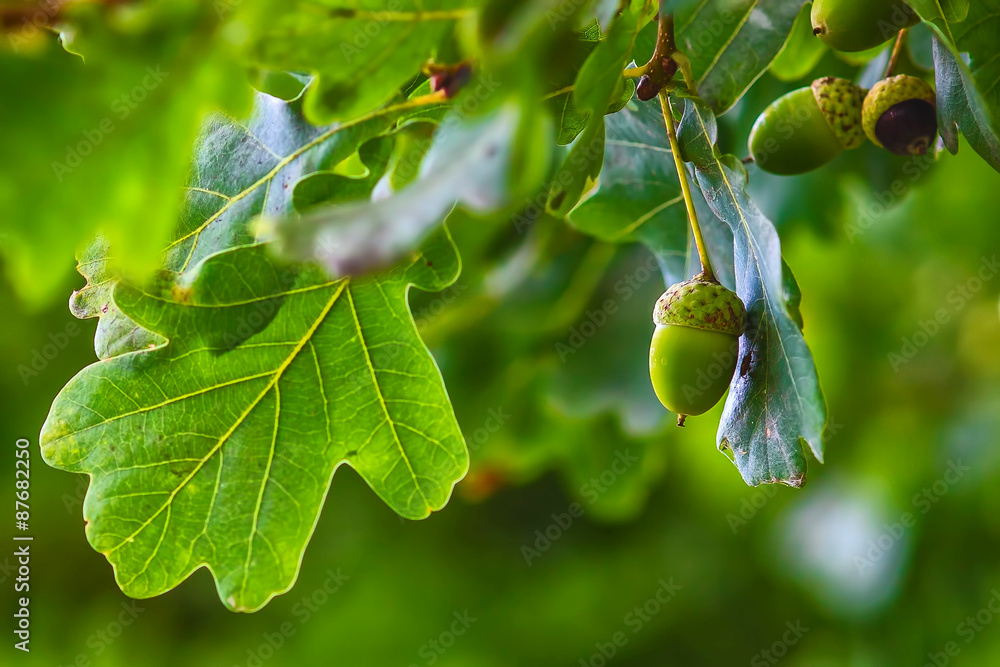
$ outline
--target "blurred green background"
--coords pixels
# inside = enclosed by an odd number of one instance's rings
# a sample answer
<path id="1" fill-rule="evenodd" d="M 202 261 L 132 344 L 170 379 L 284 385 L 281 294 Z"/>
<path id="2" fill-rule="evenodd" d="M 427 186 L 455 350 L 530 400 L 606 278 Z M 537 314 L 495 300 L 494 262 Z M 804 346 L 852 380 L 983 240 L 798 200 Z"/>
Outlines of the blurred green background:
<path id="1" fill-rule="evenodd" d="M 440 295 L 412 294 L 416 315 L 440 365 L 472 452 L 472 470 L 446 509 L 421 522 L 401 522 L 346 466 L 338 472 L 295 588 L 250 616 L 224 610 L 204 569 L 166 596 L 133 602 L 116 589 L 110 565 L 85 542 L 81 508 L 87 480 L 47 468 L 38 457 L 36 437 L 53 396 L 76 371 L 93 361 L 93 321 L 85 321 L 51 360 L 41 351 L 74 321 L 63 302 L 29 308 L 5 285 L 0 296 L 5 318 L 0 337 L 4 489 L 12 489 L 15 439 L 32 440 L 31 655 L 5 647 L 3 664 L 54 665 L 556 665 L 893 665 L 1000 665 L 1000 599 L 1000 265 L 1000 177 L 966 146 L 925 169 L 866 145 L 812 175 L 782 180 L 751 170 L 751 192 L 781 231 L 784 255 L 802 287 L 805 334 L 814 355 L 831 415 L 824 466 L 811 461 L 806 488 L 748 487 L 713 442 L 721 406 L 679 430 L 655 401 L 645 373 L 651 305 L 664 287 L 641 246 L 610 248 L 543 216 L 525 236 L 512 219 L 472 220 L 456 214 L 450 221 L 467 269 L 457 285 Z M 769 101 L 796 85 L 766 75 L 721 122 L 722 150 L 742 155 L 751 122 Z M 0 557 L 3 598 L 13 597 L 14 559 L 10 540 Z M 589 336 L 592 313 L 610 297 L 620 308 Z M 848 66 L 827 54 L 812 72 L 836 74 Z M 69 275 L 73 258 L 54 252 L 51 266 Z M 76 276 L 61 286 L 65 296 L 84 282 Z"/>

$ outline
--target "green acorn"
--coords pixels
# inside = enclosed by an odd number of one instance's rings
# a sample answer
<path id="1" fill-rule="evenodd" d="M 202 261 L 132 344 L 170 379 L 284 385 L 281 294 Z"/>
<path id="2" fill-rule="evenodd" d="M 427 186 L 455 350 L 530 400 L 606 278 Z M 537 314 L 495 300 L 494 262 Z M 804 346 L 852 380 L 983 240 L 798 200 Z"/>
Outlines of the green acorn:
<path id="1" fill-rule="evenodd" d="M 936 103 L 934 90 L 922 79 L 906 75 L 899 75 L 880 80 L 865 97 L 862 114 L 864 131 L 873 143 L 898 155 L 925 155 L 937 133 Z"/>
<path id="2" fill-rule="evenodd" d="M 738 341 L 746 326 L 746 312 L 744 304 L 735 293 L 714 281 L 701 276 L 670 286 L 658 300 L 653 310 L 653 319 L 656 326 L 651 342 L 649 362 L 651 380 L 657 397 L 666 408 L 678 414 L 678 424 L 682 426 L 685 416 L 702 414 L 716 405 L 725 392 L 735 371 L 738 357 Z"/>
<path id="3" fill-rule="evenodd" d="M 805 173 L 824 165 L 846 149 L 856 148 L 865 140 L 862 128 L 862 105 L 865 91 L 847 80 L 833 77 L 825 77 L 813 81 L 810 87 L 792 91 L 772 102 L 757 119 L 751 131 L 749 142 L 750 153 L 760 168 L 771 173 L 789 175 Z"/>
<path id="4" fill-rule="evenodd" d="M 901 29 L 910 27 L 919 22 L 919 18 L 903 0 L 814 0 L 811 10 L 811 20 L 814 34 L 827 45 L 839 51 L 856 52 L 871 49 L 893 38 Z"/>

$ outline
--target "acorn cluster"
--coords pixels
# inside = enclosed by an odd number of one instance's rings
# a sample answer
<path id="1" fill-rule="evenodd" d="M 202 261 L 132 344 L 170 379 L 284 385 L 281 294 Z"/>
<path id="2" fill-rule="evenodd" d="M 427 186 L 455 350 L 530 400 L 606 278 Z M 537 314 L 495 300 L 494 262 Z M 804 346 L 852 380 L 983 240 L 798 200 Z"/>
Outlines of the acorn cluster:
<path id="1" fill-rule="evenodd" d="M 898 155 L 924 155 L 931 149 L 938 129 L 935 92 L 927 82 L 915 76 L 899 75 L 885 78 L 866 91 L 846 80 L 830 77 L 819 78 L 808 87 L 793 91 L 776 100 L 763 111 L 753 126 L 749 141 L 750 154 L 762 170 L 777 174 L 788 175 L 805 173 L 824 165 L 842 152 L 860 146 L 866 137 L 876 145 Z M 916 14 L 901 0 L 815 0 L 811 14 L 814 34 L 828 45 L 842 51 L 861 51 L 878 46 L 917 21 Z"/>
<path id="2" fill-rule="evenodd" d="M 819 168 L 844 151 L 860 147 L 867 139 L 879 147 L 901 156 L 924 155 L 933 147 L 938 128 L 935 90 L 921 78 L 903 74 L 890 77 L 889 72 L 868 91 L 843 78 L 822 77 L 773 101 L 757 118 L 749 136 L 749 151 L 756 164 L 764 171 L 784 175 L 800 174 Z M 699 277 L 670 286 L 656 303 L 653 313 L 655 328 L 650 346 L 649 367 L 653 389 L 664 407 L 678 414 L 678 425 L 683 425 L 686 416 L 703 414 L 719 402 L 736 373 L 740 339 L 747 325 L 747 310 L 738 295 L 715 281 L 709 266 Z M 920 20 L 904 0 L 813 0 L 811 15 L 814 36 L 838 51 L 855 52 L 876 48 L 896 36 L 898 40 L 887 69 L 892 71 L 907 29 Z M 651 99 L 657 93 L 648 76 L 639 80 L 637 95 L 640 100 Z M 747 355 L 740 374 L 753 373 L 753 363 Z M 703 269 L 709 263 L 703 253 Z M 698 226 L 692 213 L 692 226 Z"/>

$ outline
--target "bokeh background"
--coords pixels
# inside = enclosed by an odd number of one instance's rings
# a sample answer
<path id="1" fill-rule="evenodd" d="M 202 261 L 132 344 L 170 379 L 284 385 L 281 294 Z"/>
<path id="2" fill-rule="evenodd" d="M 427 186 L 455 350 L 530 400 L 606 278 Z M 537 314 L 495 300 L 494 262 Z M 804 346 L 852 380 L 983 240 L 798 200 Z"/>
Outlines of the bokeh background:
<path id="1" fill-rule="evenodd" d="M 895 158 L 869 144 L 811 175 L 782 180 L 751 169 L 751 192 L 780 230 L 785 258 L 800 282 L 805 331 L 830 409 L 825 465 L 811 460 L 807 486 L 746 488 L 734 466 L 714 448 L 720 407 L 679 429 L 655 401 L 646 372 L 651 306 L 664 287 L 643 247 L 607 247 L 543 216 L 525 234 L 517 219 L 450 219 L 466 268 L 458 284 L 440 295 L 412 294 L 415 315 L 440 365 L 472 452 L 472 468 L 446 509 L 421 522 L 401 522 L 346 466 L 338 472 L 295 587 L 252 616 L 226 612 L 205 569 L 163 597 L 133 602 L 117 590 L 109 564 L 86 544 L 81 510 L 87 479 L 49 469 L 38 457 L 37 436 L 51 400 L 72 374 L 93 361 L 94 321 L 80 322 L 78 335 L 61 336 L 74 321 L 63 301 L 28 307 L 6 285 L 0 292 L 0 392 L 3 489 L 12 496 L 14 440 L 32 441 L 31 655 L 4 646 L 0 663 L 35 665 L 477 665 L 810 665 L 1000 665 L 1000 456 L 1000 177 L 966 146 L 931 163 Z M 722 149 L 743 156 L 751 122 L 770 100 L 800 84 L 766 75 L 721 122 Z M 827 54 L 801 78 L 854 72 L 856 67 Z M 0 583 L 5 601 L 13 596 L 13 546 L 0 550 Z M 608 298 L 620 307 L 600 325 L 584 327 Z M 53 338 L 66 344 L 51 360 L 38 355 Z M 76 276 L 62 286 L 65 296 L 84 282 Z M 52 255 L 52 265 L 73 265 L 70 256 Z"/>

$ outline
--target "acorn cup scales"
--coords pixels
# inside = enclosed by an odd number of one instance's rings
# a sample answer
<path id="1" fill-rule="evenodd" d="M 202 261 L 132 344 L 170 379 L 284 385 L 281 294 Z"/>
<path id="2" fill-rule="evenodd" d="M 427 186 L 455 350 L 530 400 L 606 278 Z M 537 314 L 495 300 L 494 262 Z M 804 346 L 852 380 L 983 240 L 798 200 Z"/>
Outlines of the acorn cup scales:
<path id="1" fill-rule="evenodd" d="M 682 425 L 685 416 L 702 414 L 717 404 L 728 387 L 736 368 L 738 356 L 738 341 L 746 326 L 746 312 L 744 304 L 735 293 L 714 281 L 699 276 L 691 280 L 673 285 L 664 292 L 654 307 L 653 318 L 656 327 L 651 341 L 649 362 L 652 385 L 657 396 L 665 407 L 679 415 L 678 423 Z"/>
<path id="2" fill-rule="evenodd" d="M 897 75 L 879 81 L 865 97 L 863 109 L 863 126 L 865 134 L 877 145 L 897 155 L 924 155 L 932 144 L 937 133 L 937 124 L 935 92 L 923 79 L 907 75 Z"/>
<path id="3" fill-rule="evenodd" d="M 814 81 L 809 87 L 793 91 L 777 99 L 760 114 L 751 131 L 748 144 L 751 155 L 760 168 L 768 172 L 781 175 L 795 175 L 813 170 L 829 162 L 843 151 L 859 147 L 864 140 L 862 125 L 862 107 L 865 91 L 847 80 L 833 77 L 824 77 Z"/>

